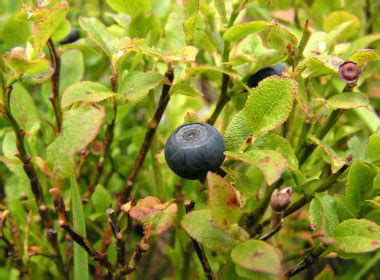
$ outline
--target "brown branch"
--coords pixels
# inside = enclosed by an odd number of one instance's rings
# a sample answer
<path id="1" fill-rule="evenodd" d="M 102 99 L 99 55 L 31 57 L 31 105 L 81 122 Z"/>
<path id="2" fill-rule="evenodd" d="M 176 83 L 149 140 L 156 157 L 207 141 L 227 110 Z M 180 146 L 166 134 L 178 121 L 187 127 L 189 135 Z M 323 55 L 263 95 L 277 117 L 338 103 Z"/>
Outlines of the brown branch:
<path id="1" fill-rule="evenodd" d="M 52 85 L 52 94 L 50 98 L 49 98 L 52 104 L 53 109 L 57 125 L 57 129 L 59 133 L 60 132 L 62 127 L 62 111 L 60 101 L 59 87 L 60 81 L 60 75 L 61 61 L 60 57 L 56 51 L 54 44 L 52 40 L 53 39 L 49 39 L 47 43 L 50 52 L 52 63 L 54 70 L 54 72 L 51 79 Z"/>
<path id="2" fill-rule="evenodd" d="M 210 266 L 206 255 L 202 246 L 196 240 L 191 237 L 190 238 L 191 240 L 194 248 L 201 263 L 206 277 L 207 277 L 207 279 L 211 280 L 215 279 L 214 274 Z M 186 214 L 187 214 L 194 210 L 195 206 L 195 202 L 193 201 L 187 201 L 185 202 L 185 206 Z"/>
<path id="3" fill-rule="evenodd" d="M 64 273 L 64 268 L 62 256 L 59 248 L 56 229 L 55 231 L 51 217 L 47 209 L 41 185 L 39 180 L 35 169 L 31 160 L 31 156 L 27 152 L 24 144 L 25 132 L 21 128 L 12 113 L 10 104 L 11 94 L 13 89 L 12 84 L 6 85 L 6 88 L 3 97 L 4 112 L 6 117 L 10 123 L 14 132 L 16 136 L 16 146 L 18 152 L 16 156 L 20 159 L 23 164 L 23 168 L 29 180 L 34 198 L 37 204 L 38 209 L 41 220 L 47 232 L 47 238 L 54 250 L 57 258 L 56 263 L 58 268 L 60 272 Z"/>
<path id="4" fill-rule="evenodd" d="M 173 69 L 169 65 L 169 69 L 166 71 L 165 75 L 169 82 L 163 85 L 161 95 L 155 112 L 153 118 L 153 120 L 148 122 L 148 128 L 145 135 L 144 141 L 141 146 L 134 163 L 132 169 L 129 174 L 123 191 L 118 194 L 117 199 L 117 203 L 118 211 L 119 213 L 121 205 L 127 202 L 133 189 L 134 184 L 137 176 L 143 164 L 152 142 L 154 136 L 161 119 L 170 99 L 170 95 L 169 94 L 174 77 Z"/>

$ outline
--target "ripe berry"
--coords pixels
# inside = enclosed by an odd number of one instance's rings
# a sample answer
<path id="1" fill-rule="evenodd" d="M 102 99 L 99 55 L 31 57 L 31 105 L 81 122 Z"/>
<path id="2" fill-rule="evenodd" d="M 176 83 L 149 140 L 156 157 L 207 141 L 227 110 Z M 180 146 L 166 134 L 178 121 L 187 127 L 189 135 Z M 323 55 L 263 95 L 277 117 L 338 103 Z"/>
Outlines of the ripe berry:
<path id="1" fill-rule="evenodd" d="M 281 76 L 283 71 L 285 70 L 283 64 L 276 64 L 276 65 L 269 67 L 268 67 L 261 69 L 257 72 L 249 77 L 247 81 L 247 85 L 251 88 L 257 87 L 258 83 L 262 80 L 268 77 L 276 75 L 279 76 Z"/>
<path id="2" fill-rule="evenodd" d="M 220 133 L 212 126 L 206 123 L 187 123 L 177 128 L 170 136 L 165 146 L 165 155 L 166 161 L 174 173 L 183 178 L 192 180 L 205 178 L 208 171 L 216 172 L 224 160 L 225 143 Z"/>
<path id="3" fill-rule="evenodd" d="M 80 34 L 78 30 L 76 29 L 71 29 L 70 33 L 63 39 L 60 42 L 61 45 L 68 44 L 72 43 L 76 41 L 80 38 Z"/>
<path id="4" fill-rule="evenodd" d="M 339 74 L 342 80 L 347 83 L 353 83 L 357 81 L 359 79 L 361 72 L 359 68 L 356 63 L 349 61 L 347 61 L 345 62 L 339 66 Z"/>

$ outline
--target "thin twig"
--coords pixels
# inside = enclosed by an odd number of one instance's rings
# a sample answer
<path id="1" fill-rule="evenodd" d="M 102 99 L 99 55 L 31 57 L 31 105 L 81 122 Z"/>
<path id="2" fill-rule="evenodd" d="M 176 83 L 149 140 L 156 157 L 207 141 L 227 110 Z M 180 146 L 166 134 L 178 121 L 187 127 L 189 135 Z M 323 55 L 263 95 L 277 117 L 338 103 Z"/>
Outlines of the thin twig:
<path id="1" fill-rule="evenodd" d="M 228 94 L 228 88 L 230 84 L 231 80 L 229 75 L 225 73 L 222 74 L 221 92 L 215 108 L 213 112 L 207 121 L 210 125 L 214 124 L 227 103 L 229 102 L 231 98 Z M 246 1 L 241 1 L 239 5 L 236 6 L 232 12 L 228 23 L 226 29 L 230 28 L 234 23 L 239 15 L 240 11 L 244 8 Z M 222 62 L 228 62 L 229 58 L 230 47 L 230 43 L 228 41 L 224 41 L 224 47 L 222 57 Z"/>
<path id="2" fill-rule="evenodd" d="M 107 213 L 109 218 L 109 222 L 111 225 L 112 231 L 116 240 L 117 260 L 117 266 L 121 267 L 124 265 L 125 261 L 125 247 L 124 249 L 125 244 L 123 240 L 123 236 L 120 230 L 120 228 L 118 222 L 116 213 L 113 208 L 108 208 Z"/>
<path id="3" fill-rule="evenodd" d="M 318 140 L 323 140 L 324 138 L 331 129 L 339 119 L 342 115 L 344 111 L 344 109 L 337 109 L 332 112 L 328 118 L 325 124 L 322 126 L 317 135 Z M 303 165 L 310 156 L 318 146 L 315 143 L 307 145 L 300 152 L 299 162 L 300 166 Z M 352 92 L 354 87 L 356 86 L 356 83 L 348 83 L 343 90 L 343 92 Z"/>
<path id="4" fill-rule="evenodd" d="M 117 112 L 117 103 L 114 98 L 112 101 L 112 106 L 114 113 L 113 119 L 112 119 L 111 123 L 107 125 L 103 142 L 103 150 L 99 158 L 94 171 L 91 177 L 87 190 L 83 196 L 82 200 L 82 204 L 85 206 L 93 193 L 97 184 L 98 184 L 101 177 L 103 173 L 106 159 L 110 157 L 111 151 L 111 145 L 113 141 L 114 137 L 114 131 L 116 122 Z M 116 72 L 111 75 L 111 87 L 113 92 L 117 92 L 117 85 L 118 73 Z"/>
<path id="5" fill-rule="evenodd" d="M 164 112 L 169 102 L 170 98 L 169 92 L 174 78 L 174 74 L 173 70 L 170 65 L 165 73 L 166 79 L 167 77 L 169 83 L 163 85 L 161 95 L 155 112 L 152 120 L 148 124 L 148 128 L 146 132 L 144 140 L 141 146 L 134 163 L 132 169 L 129 174 L 123 191 L 118 194 L 117 198 L 118 208 L 119 208 L 117 212 L 119 212 L 121 205 L 128 201 L 129 198 L 134 186 L 135 180 L 143 164 L 152 142 L 154 136 L 158 126 L 160 122 Z"/>
<path id="6" fill-rule="evenodd" d="M 82 236 L 80 233 L 76 232 L 68 222 L 66 218 L 66 212 L 64 202 L 62 196 L 57 188 L 52 188 L 50 191 L 53 197 L 53 201 L 57 214 L 59 218 L 59 226 L 63 229 L 69 234 L 73 241 L 80 245 L 88 254 L 90 257 L 106 268 L 111 275 L 113 274 L 114 268 L 110 262 L 109 262 L 107 254 L 96 250 L 92 245 L 87 238 Z"/>
<path id="7" fill-rule="evenodd" d="M 341 167 L 338 171 L 330 176 L 317 187 L 315 191 L 311 194 L 307 196 L 304 196 L 295 202 L 286 209 L 285 208 L 284 214 L 284 218 L 292 214 L 300 209 L 308 203 L 314 198 L 316 193 L 324 192 L 325 191 L 335 184 L 337 180 L 346 170 L 349 166 L 350 163 L 353 157 L 349 155 L 346 160 L 346 164 Z M 267 219 L 257 226 L 255 230 L 255 234 L 261 232 L 264 227 L 270 224 L 270 219 Z"/>
<path id="8" fill-rule="evenodd" d="M 54 72 L 51 78 L 52 86 L 52 94 L 50 98 L 49 98 L 52 104 L 55 117 L 57 125 L 57 131 L 60 132 L 62 127 L 62 111 L 60 101 L 59 87 L 60 83 L 60 74 L 61 62 L 60 57 L 56 51 L 54 44 L 52 40 L 53 39 L 49 39 L 47 43 L 50 53 L 53 66 L 54 70 Z"/>
<path id="9" fill-rule="evenodd" d="M 25 278 L 29 278 L 29 271 L 28 266 L 25 265 L 19 253 L 20 249 L 18 246 L 19 241 L 18 236 L 18 232 L 13 230 L 11 224 L 10 227 L 11 235 L 13 240 L 11 241 L 5 236 L 3 231 L 4 229 L 5 224 L 9 216 L 9 212 L 10 211 L 6 210 L 4 212 L 0 212 L 0 238 L 4 241 L 7 246 L 10 255 L 21 273 L 21 276 L 24 276 Z"/>
<path id="10" fill-rule="evenodd" d="M 23 164 L 23 168 L 29 180 L 34 198 L 37 204 L 37 205 L 41 220 L 47 232 L 47 238 L 54 250 L 57 258 L 56 261 L 57 266 L 60 272 L 64 273 L 64 266 L 62 256 L 59 248 L 56 230 L 54 228 L 53 223 L 45 202 L 43 193 L 41 185 L 35 169 L 33 164 L 31 160 L 31 156 L 27 153 L 24 142 L 25 132 L 21 128 L 12 113 L 10 103 L 11 95 L 13 88 L 12 84 L 8 84 L 3 95 L 3 100 L 4 112 L 6 117 L 9 121 L 16 136 L 16 146 L 18 152 L 16 156 L 20 159 Z"/>
<path id="11" fill-rule="evenodd" d="M 115 279 L 118 279 L 122 277 L 130 274 L 136 270 L 137 263 L 139 262 L 144 253 L 148 251 L 149 247 L 148 239 L 144 236 L 138 244 L 136 244 L 134 253 L 128 264 L 124 267 L 120 269 L 115 271 L 114 275 Z"/>
<path id="12" fill-rule="evenodd" d="M 300 263 L 293 267 L 288 271 L 285 274 L 286 277 L 291 277 L 306 269 L 319 260 L 319 257 L 325 252 L 327 248 L 321 246 L 317 246 L 314 250 L 306 255 L 306 256 Z"/>
<path id="13" fill-rule="evenodd" d="M 227 74 L 223 73 L 222 76 L 221 94 L 218 100 L 215 108 L 212 114 L 208 120 L 206 121 L 211 125 L 213 125 L 222 111 L 226 104 L 229 102 L 230 98 L 227 93 L 228 88 L 230 83 L 230 76 Z"/>
<path id="14" fill-rule="evenodd" d="M 206 255 L 202 246 L 196 240 L 191 237 L 190 237 L 194 248 L 201 263 L 206 277 L 210 280 L 216 279 L 215 278 L 214 274 L 210 266 Z M 186 201 L 185 204 L 186 214 L 187 214 L 194 210 L 195 206 L 195 202 L 193 201 Z"/>
<path id="15" fill-rule="evenodd" d="M 284 179 L 280 179 L 280 180 L 271 186 L 267 189 L 264 196 L 261 201 L 259 205 L 254 211 L 250 213 L 246 216 L 242 218 L 240 224 L 245 225 L 246 228 L 248 232 L 252 234 L 256 232 L 255 227 L 256 229 L 256 226 L 260 221 L 264 214 L 270 202 L 271 196 L 274 190 L 279 188 L 282 184 Z"/>

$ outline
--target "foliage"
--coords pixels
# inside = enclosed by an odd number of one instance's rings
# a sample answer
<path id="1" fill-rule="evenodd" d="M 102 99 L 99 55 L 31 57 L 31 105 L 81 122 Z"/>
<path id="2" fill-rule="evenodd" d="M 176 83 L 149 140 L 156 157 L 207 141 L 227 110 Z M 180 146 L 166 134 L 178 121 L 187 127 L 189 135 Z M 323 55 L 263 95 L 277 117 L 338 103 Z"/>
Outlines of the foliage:
<path id="1" fill-rule="evenodd" d="M 129 279 L 282 279 L 375 279 L 380 269 L 380 122 L 378 115 L 380 111 L 380 36 L 379 1 L 297 0 L 291 1 L 271 0 L 105 0 L 40 0 L 2 0 L 0 4 L 0 77 L 2 81 L 0 108 L 0 279 L 121 279 L 128 275 Z M 164 143 L 177 126 L 189 122 L 207 122 L 217 128 L 224 137 L 227 148 L 221 169 L 198 181 L 180 179 L 170 169 L 163 158 Z M 279 67 L 280 63 L 285 69 L 282 74 L 264 78 L 255 89 L 247 87 L 247 79 L 264 67 Z M 272 196 L 273 191 L 290 187 L 291 191 Z M 72 43 L 62 43 L 70 33 Z M 286 209 L 277 209 L 274 205 L 287 205 Z"/>

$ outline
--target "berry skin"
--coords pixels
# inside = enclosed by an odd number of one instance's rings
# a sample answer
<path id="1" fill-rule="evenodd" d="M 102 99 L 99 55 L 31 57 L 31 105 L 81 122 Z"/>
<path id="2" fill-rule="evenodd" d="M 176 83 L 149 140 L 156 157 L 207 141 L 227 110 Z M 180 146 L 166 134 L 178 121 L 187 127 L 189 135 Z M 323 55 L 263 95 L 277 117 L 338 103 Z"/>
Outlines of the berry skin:
<path id="1" fill-rule="evenodd" d="M 80 38 L 80 34 L 78 30 L 76 29 L 72 29 L 68 35 L 63 39 L 60 42 L 61 45 L 68 44 L 72 43 L 76 41 Z"/>
<path id="2" fill-rule="evenodd" d="M 361 74 L 361 72 L 359 68 L 356 63 L 349 61 L 347 61 L 345 62 L 339 66 L 339 74 L 342 80 L 347 83 L 355 83 L 359 78 Z"/>
<path id="3" fill-rule="evenodd" d="M 247 81 L 247 85 L 251 88 L 253 88 L 257 87 L 258 83 L 264 79 L 271 76 L 278 75 L 276 76 L 281 76 L 283 71 L 285 70 L 283 64 L 276 64 L 276 65 L 269 67 L 268 67 L 261 69 L 257 72 L 249 77 Z"/>
<path id="4" fill-rule="evenodd" d="M 182 178 L 193 180 L 205 178 L 208 171 L 216 172 L 223 162 L 225 157 L 224 152 L 226 148 L 224 140 L 219 132 L 212 126 L 206 123 L 187 123 L 177 128 L 170 136 L 165 146 L 165 159 L 172 171 Z"/>

